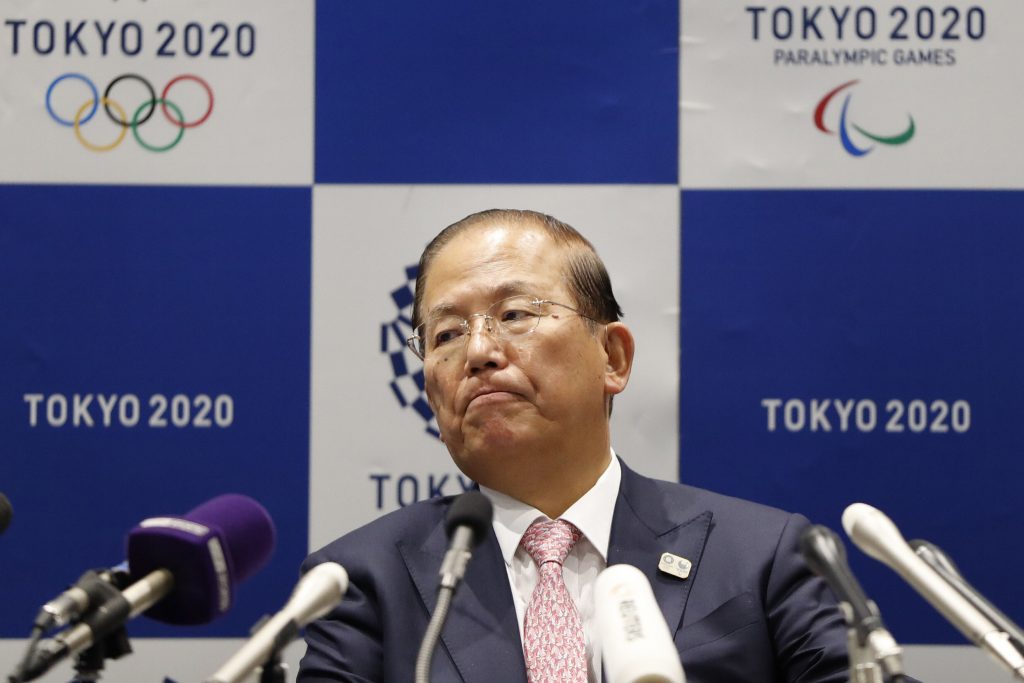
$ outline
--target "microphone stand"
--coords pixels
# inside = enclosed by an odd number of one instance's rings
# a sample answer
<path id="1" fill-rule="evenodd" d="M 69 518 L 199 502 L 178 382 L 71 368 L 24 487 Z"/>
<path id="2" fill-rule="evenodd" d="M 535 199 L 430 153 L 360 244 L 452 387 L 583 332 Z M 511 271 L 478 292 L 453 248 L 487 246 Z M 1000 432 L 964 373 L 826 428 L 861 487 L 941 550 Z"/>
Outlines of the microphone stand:
<path id="1" fill-rule="evenodd" d="M 841 602 L 840 607 L 848 627 L 847 638 L 850 667 L 850 683 L 884 683 L 883 667 L 879 663 L 879 659 L 900 654 L 900 648 L 889 633 L 883 629 L 871 631 L 862 642 L 854 622 L 853 610 L 847 602 Z M 906 679 L 901 673 L 891 677 L 892 683 L 901 683 Z M 868 602 L 873 613 L 877 614 L 877 608 L 872 600 Z"/>
<path id="2" fill-rule="evenodd" d="M 455 586 L 447 586 L 442 584 L 438 596 L 438 600 L 433 614 L 429 623 L 418 652 L 415 668 L 415 683 L 429 683 L 429 673 L 433 655 L 450 607 L 454 594 Z"/>
<path id="3" fill-rule="evenodd" d="M 70 683 L 94 683 L 101 679 L 106 659 L 117 659 L 126 654 L 130 654 L 132 650 L 125 627 L 123 625 L 103 639 L 80 653 L 76 657 L 74 667 L 76 674 Z"/>
<path id="4" fill-rule="evenodd" d="M 70 683 L 93 683 L 101 679 L 106 659 L 115 660 L 133 651 L 123 622 L 91 646 L 78 654 L 75 659 L 74 669 L 76 674 Z M 109 623 L 104 607 L 108 602 L 121 597 L 121 591 L 130 584 L 129 574 L 125 571 L 111 572 L 110 582 L 99 579 L 97 572 L 95 580 L 90 582 L 92 591 L 103 597 L 103 602 L 93 608 L 79 621 L 93 624 L 99 632 L 99 624 Z"/>
<path id="5" fill-rule="evenodd" d="M 90 610 L 73 624 L 83 623 L 90 626 L 94 633 L 103 634 L 93 645 L 85 649 L 76 656 L 74 665 L 75 675 L 70 683 L 93 683 L 100 680 L 106 659 L 117 659 L 132 652 L 126 629 L 116 610 L 112 613 L 107 608 L 122 596 L 121 592 L 129 583 L 129 574 L 123 571 L 110 572 L 109 579 L 101 579 L 100 574 L 103 570 L 93 570 L 85 573 L 80 581 L 87 582 L 92 595 L 99 600 L 99 604 L 94 604 Z M 40 672 L 26 679 L 26 674 L 39 655 L 40 637 L 42 633 L 41 625 L 37 624 L 24 657 L 14 673 L 7 679 L 12 683 L 21 683 L 26 680 L 31 680 L 44 673 Z"/>
<path id="6" fill-rule="evenodd" d="M 72 623 L 83 621 L 96 611 L 95 601 L 105 603 L 115 598 L 130 583 L 127 571 L 117 570 L 96 569 L 85 572 L 75 585 L 87 593 L 94 600 L 93 608 Z M 48 622 L 37 617 L 26 650 L 14 671 L 8 677 L 9 683 L 20 683 L 25 680 L 26 673 L 37 654 L 39 644 L 47 628 Z M 72 683 L 98 681 L 102 669 L 104 657 L 98 643 L 96 651 L 85 651 L 81 653 L 75 668 L 80 673 Z M 126 650 L 119 652 L 123 644 L 111 641 L 110 648 L 112 659 L 132 651 L 125 636 L 123 646 Z"/>
<path id="7" fill-rule="evenodd" d="M 880 669 L 869 647 L 860 644 L 855 627 L 850 627 L 847 632 L 848 650 L 850 666 L 850 683 L 884 683 Z"/>
<path id="8" fill-rule="evenodd" d="M 289 620 L 280 632 L 276 635 L 271 649 L 261 668 L 259 683 L 286 683 L 287 666 L 283 663 L 282 654 L 283 650 L 294 640 L 299 636 L 300 628 L 294 620 Z M 268 614 L 262 617 L 250 630 L 250 635 L 257 633 L 272 617 Z"/>
<path id="9" fill-rule="evenodd" d="M 848 633 L 848 648 L 850 664 L 850 683 L 883 683 L 883 676 L 881 668 L 878 664 L 871 647 L 859 643 L 855 628 L 849 628 Z M 903 673 L 890 678 L 890 683 L 903 683 L 906 679 Z"/>
<path id="10" fill-rule="evenodd" d="M 260 676 L 259 683 L 286 683 L 286 665 L 283 664 L 280 652 L 275 650 L 264 665 Z"/>

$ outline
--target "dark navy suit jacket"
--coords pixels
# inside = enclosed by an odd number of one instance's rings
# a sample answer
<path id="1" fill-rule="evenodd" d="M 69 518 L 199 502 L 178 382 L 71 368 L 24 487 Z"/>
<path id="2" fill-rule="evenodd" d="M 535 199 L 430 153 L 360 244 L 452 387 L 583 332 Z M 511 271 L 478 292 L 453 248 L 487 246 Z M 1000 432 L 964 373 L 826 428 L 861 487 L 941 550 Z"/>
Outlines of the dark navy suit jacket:
<path id="1" fill-rule="evenodd" d="M 847 681 L 846 629 L 833 595 L 822 580 L 811 574 L 798 551 L 798 538 L 809 522 L 801 516 L 684 485 L 655 480 L 634 473 L 624 466 L 611 532 L 607 564 L 628 563 L 646 574 L 677 645 L 688 683 L 826 682 Z M 306 629 L 308 649 L 299 669 L 298 683 L 329 681 L 412 681 L 418 647 L 436 603 L 439 568 L 448 543 L 442 521 L 452 498 L 425 501 L 387 515 L 339 539 L 305 559 L 302 570 L 326 561 L 340 562 L 350 574 L 350 587 L 341 605 Z M 526 673 L 513 598 L 497 540 L 492 531 L 476 550 L 457 592 L 432 665 L 431 681 L 481 683 L 525 682 Z M 658 570 L 659 558 L 665 551 L 691 560 L 690 576 L 684 580 Z"/>

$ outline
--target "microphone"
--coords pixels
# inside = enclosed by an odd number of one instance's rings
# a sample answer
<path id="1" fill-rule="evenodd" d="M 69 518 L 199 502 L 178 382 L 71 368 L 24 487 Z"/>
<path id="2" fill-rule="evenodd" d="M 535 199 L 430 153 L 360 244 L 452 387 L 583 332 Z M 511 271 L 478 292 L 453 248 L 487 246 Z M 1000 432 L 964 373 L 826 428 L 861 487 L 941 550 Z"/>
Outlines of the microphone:
<path id="1" fill-rule="evenodd" d="M 913 551 L 999 629 L 1008 635 L 1018 650 L 1024 649 L 1024 632 L 1008 617 L 990 602 L 966 581 L 954 563 L 939 547 L 925 540 L 916 539 L 908 542 Z"/>
<path id="2" fill-rule="evenodd" d="M 13 515 L 13 508 L 8 498 L 0 491 L 0 534 L 4 533 L 9 525 Z"/>
<path id="3" fill-rule="evenodd" d="M 144 520 L 129 533 L 126 546 L 129 566 L 132 576 L 143 576 L 160 569 L 167 569 L 175 578 L 175 588 L 166 598 L 145 615 L 166 624 L 193 625 L 207 623 L 227 612 L 233 603 L 235 585 L 253 575 L 267 563 L 275 547 L 276 533 L 273 522 L 265 508 L 252 498 L 237 494 L 225 494 L 209 500 L 180 517 L 157 517 Z"/>
<path id="4" fill-rule="evenodd" d="M 450 540 L 448 550 L 445 555 L 440 570 L 440 584 L 437 604 L 420 645 L 415 666 L 415 683 L 426 683 L 429 679 L 429 670 L 434 650 L 444 624 L 455 590 L 462 579 L 471 556 L 471 549 L 481 542 L 491 527 L 493 514 L 491 501 L 479 491 L 473 490 L 459 495 L 452 503 L 446 516 L 445 528 Z"/>
<path id="5" fill-rule="evenodd" d="M 336 563 L 329 562 L 315 566 L 301 578 L 284 608 L 264 623 L 235 655 L 230 658 L 206 683 L 240 683 L 259 666 L 265 663 L 296 637 L 300 629 L 312 621 L 324 615 L 340 602 L 348 586 L 348 575 L 342 566 Z"/>
<path id="6" fill-rule="evenodd" d="M 246 579 L 267 563 L 274 546 L 275 532 L 272 520 L 266 510 L 253 499 L 235 494 L 226 494 L 210 500 L 180 517 L 157 517 L 144 520 L 127 535 L 128 563 L 132 578 L 141 577 L 121 592 L 99 604 L 89 606 L 90 611 L 80 623 L 41 645 L 38 651 L 27 658 L 20 680 L 27 681 L 39 677 L 66 657 L 75 655 L 113 633 L 127 621 L 144 612 L 151 618 L 170 624 L 199 624 L 208 622 L 226 612 L 232 604 L 235 583 Z"/>
<path id="7" fill-rule="evenodd" d="M 799 544 L 803 555 L 809 567 L 826 582 L 842 603 L 846 621 L 854 632 L 858 647 L 867 649 L 871 665 L 878 661 L 888 678 L 903 675 L 901 649 L 883 624 L 876 604 L 868 598 L 848 565 L 845 547 L 837 534 L 827 527 L 820 525 L 815 525 L 806 529 L 801 535 Z M 851 652 L 851 660 L 855 654 Z"/>
<path id="8" fill-rule="evenodd" d="M 872 506 L 862 503 L 854 503 L 844 510 L 842 521 L 847 534 L 862 551 L 892 568 L 968 639 L 986 651 L 1019 679 L 1024 681 L 1024 658 L 1011 644 L 1008 637 L 976 609 L 910 548 L 897 528 L 886 515 Z"/>
<path id="9" fill-rule="evenodd" d="M 76 655 L 114 633 L 127 621 L 143 612 L 171 592 L 175 578 L 166 570 L 159 570 L 132 584 L 112 598 L 97 607 L 76 626 L 41 644 L 38 650 L 30 653 L 23 665 L 23 669 L 12 676 L 11 680 L 17 682 L 31 681 L 41 676 L 66 657 Z"/>
<path id="10" fill-rule="evenodd" d="M 608 567 L 599 574 L 595 584 L 595 622 L 607 679 L 611 683 L 685 683 L 685 675 L 667 624 L 656 601 L 649 582 L 643 572 L 631 565 L 620 564 Z"/>
<path id="11" fill-rule="evenodd" d="M 41 609 L 35 619 L 34 628 L 41 632 L 70 623 L 89 611 L 90 607 L 101 604 L 113 596 L 116 591 L 124 589 L 128 585 L 129 579 L 126 562 L 118 566 L 110 569 L 90 570 L 83 574 L 75 584 L 66 590 L 62 594 L 46 603 Z"/>
<path id="12" fill-rule="evenodd" d="M 454 589 L 463 577 L 473 548 L 482 540 L 491 526 L 493 515 L 492 505 L 489 499 L 478 491 L 469 491 L 456 498 L 446 515 L 445 530 L 451 540 L 440 570 L 440 586 Z"/>

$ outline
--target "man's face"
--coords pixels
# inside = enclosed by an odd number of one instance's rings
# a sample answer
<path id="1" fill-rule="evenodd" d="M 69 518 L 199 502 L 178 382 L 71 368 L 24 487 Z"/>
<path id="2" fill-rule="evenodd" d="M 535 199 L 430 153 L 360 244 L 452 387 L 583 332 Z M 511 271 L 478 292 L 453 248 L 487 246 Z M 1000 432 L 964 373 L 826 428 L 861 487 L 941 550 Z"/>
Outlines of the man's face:
<path id="1" fill-rule="evenodd" d="M 479 319 L 473 319 L 467 341 L 430 353 L 424 361 L 427 397 L 436 415 L 443 439 L 460 469 L 481 484 L 505 491 L 504 481 L 525 471 L 523 467 L 543 467 L 549 457 L 574 458 L 574 450 L 592 441 L 595 433 L 607 432 L 605 367 L 607 359 L 602 341 L 604 332 L 593 333 L 585 319 L 563 308 L 551 306 L 552 315 L 542 318 L 534 332 L 502 341 L 487 332 Z M 467 229 L 443 248 L 428 268 L 422 305 L 424 320 L 441 307 L 467 318 L 506 297 L 527 294 L 577 307 L 565 284 L 565 254 L 540 227 L 499 223 Z"/>

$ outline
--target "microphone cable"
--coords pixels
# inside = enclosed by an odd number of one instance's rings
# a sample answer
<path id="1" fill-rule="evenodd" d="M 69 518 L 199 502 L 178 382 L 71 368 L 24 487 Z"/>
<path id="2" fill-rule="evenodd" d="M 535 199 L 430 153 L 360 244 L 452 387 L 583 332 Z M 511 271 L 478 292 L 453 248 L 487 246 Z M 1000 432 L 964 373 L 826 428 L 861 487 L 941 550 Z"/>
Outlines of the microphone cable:
<path id="1" fill-rule="evenodd" d="M 12 673 L 8 678 L 9 683 L 22 683 L 24 674 L 29 663 L 33 659 L 39 643 L 45 631 L 41 626 L 35 625 L 32 629 L 24 655 Z"/>

